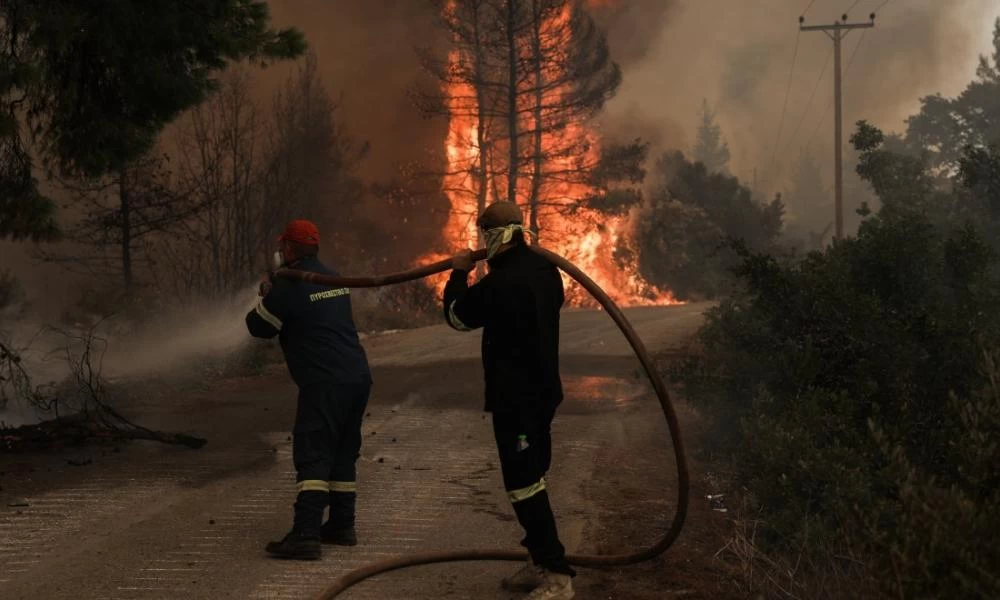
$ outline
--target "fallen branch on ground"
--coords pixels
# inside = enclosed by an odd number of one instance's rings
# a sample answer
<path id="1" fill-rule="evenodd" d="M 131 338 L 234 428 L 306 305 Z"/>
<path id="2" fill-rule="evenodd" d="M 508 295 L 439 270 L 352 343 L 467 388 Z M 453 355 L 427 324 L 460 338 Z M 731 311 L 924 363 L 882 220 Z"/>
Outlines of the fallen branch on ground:
<path id="1" fill-rule="evenodd" d="M 107 341 L 94 334 L 99 323 L 90 330 L 80 335 L 62 332 L 70 342 L 63 350 L 76 389 L 60 394 L 51 389 L 33 386 L 30 376 L 23 364 L 21 354 L 0 341 L 0 395 L 4 400 L 15 399 L 35 409 L 39 414 L 54 413 L 55 418 L 33 425 L 7 427 L 0 421 L 0 452 L 80 443 L 96 440 L 116 441 L 145 440 L 181 445 L 196 449 L 205 445 L 208 440 L 184 434 L 155 431 L 132 422 L 110 406 L 110 396 L 101 373 L 101 362 Z"/>
<path id="2" fill-rule="evenodd" d="M 17 427 L 4 427 L 0 423 L 0 452 L 9 451 L 22 451 L 60 446 L 81 444 L 91 441 L 104 441 L 108 442 L 142 440 L 156 441 L 164 443 L 181 445 L 196 449 L 200 448 L 208 442 L 204 439 L 179 433 L 160 432 L 138 426 L 134 429 L 111 428 L 91 418 L 80 414 L 68 417 L 63 417 L 36 424 Z"/>

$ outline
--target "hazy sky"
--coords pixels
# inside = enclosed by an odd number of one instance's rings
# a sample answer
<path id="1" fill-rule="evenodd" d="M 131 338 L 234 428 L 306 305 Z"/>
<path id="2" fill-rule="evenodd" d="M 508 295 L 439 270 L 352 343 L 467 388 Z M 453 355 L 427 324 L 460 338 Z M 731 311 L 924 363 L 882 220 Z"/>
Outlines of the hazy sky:
<path id="1" fill-rule="evenodd" d="M 832 42 L 820 32 L 798 33 L 798 17 L 810 0 L 675 0 L 654 37 L 649 40 L 645 57 L 626 68 L 623 88 L 608 110 L 607 126 L 629 135 L 641 135 L 665 146 L 686 148 L 691 146 L 696 115 L 704 97 L 716 107 L 733 152 L 733 168 L 737 175 L 749 180 L 754 166 L 778 187 L 788 166 L 805 148 L 825 159 L 832 146 Z M 879 12 L 875 30 L 851 33 L 844 43 L 844 69 L 858 46 L 855 60 L 845 77 L 845 139 L 858 119 L 866 118 L 887 129 L 903 130 L 903 118 L 919 109 L 919 98 L 933 93 L 956 94 L 973 78 L 978 55 L 989 50 L 993 20 L 1000 15 L 1000 4 L 995 0 L 891 0 Z M 807 24 L 831 23 L 853 4 L 855 0 L 816 0 L 806 14 Z M 884 0 L 861 0 L 850 14 L 850 21 L 864 21 Z M 798 50 L 784 122 L 781 117 L 797 35 Z M 782 137 L 775 150 L 779 127 Z"/>

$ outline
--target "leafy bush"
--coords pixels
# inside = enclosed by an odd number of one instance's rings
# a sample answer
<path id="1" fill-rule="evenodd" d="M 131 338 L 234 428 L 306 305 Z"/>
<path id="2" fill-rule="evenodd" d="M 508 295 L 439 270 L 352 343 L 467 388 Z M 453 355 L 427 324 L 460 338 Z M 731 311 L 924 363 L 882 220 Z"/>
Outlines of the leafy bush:
<path id="1" fill-rule="evenodd" d="M 640 273 L 650 282 L 671 290 L 678 299 L 714 298 L 729 290 L 731 279 L 728 269 L 733 263 L 731 253 L 725 252 L 724 239 L 740 239 L 751 249 L 762 251 L 773 249 L 781 232 L 784 207 L 779 198 L 767 203 L 758 202 L 750 191 L 734 177 L 717 173 L 710 173 L 703 163 L 690 163 L 680 152 L 664 154 L 657 162 L 655 171 L 660 178 L 659 187 L 653 192 L 640 210 L 638 222 L 638 253 Z"/>
<path id="2" fill-rule="evenodd" d="M 1000 583 L 989 565 L 1000 564 L 1000 552 L 990 539 L 1000 526 L 995 510 L 1000 473 L 996 363 L 984 364 L 984 348 L 990 349 L 1000 328 L 996 307 L 1000 294 L 997 256 L 972 228 L 950 230 L 938 226 L 919 211 L 888 211 L 864 221 L 857 238 L 841 241 L 794 264 L 736 245 L 741 261 L 737 271 L 747 288 L 711 311 L 700 335 L 701 352 L 677 373 L 689 397 L 704 402 L 735 465 L 736 483 L 750 490 L 752 507 L 767 523 L 757 536 L 764 547 L 779 553 L 806 548 L 807 553 L 845 546 L 872 560 L 884 590 L 903 597 L 971 598 L 1000 595 Z"/>
<path id="3" fill-rule="evenodd" d="M 886 572 L 882 586 L 895 597 L 974 598 L 1000 598 L 1000 576 L 996 567 L 1000 562 L 1000 548 L 995 539 L 1000 527 L 1000 411 L 1000 367 L 996 350 L 985 353 L 983 365 L 988 382 L 985 388 L 967 398 L 951 397 L 943 412 L 941 428 L 950 440 L 948 451 L 952 471 L 948 477 L 937 476 L 914 460 L 880 428 L 872 424 L 873 436 L 884 458 L 888 460 L 887 477 L 897 494 L 895 501 L 865 515 L 865 530 L 872 533 L 873 553 L 884 558 Z"/>

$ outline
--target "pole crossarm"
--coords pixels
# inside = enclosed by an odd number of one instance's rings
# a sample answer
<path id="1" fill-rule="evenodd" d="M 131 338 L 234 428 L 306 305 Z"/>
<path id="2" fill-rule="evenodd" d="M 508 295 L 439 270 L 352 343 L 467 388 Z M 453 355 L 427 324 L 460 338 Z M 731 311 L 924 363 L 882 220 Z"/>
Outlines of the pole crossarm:
<path id="1" fill-rule="evenodd" d="M 875 24 L 873 22 L 865 23 L 839 23 L 839 22 L 832 25 L 826 25 L 800 26 L 800 31 L 825 31 L 844 30 L 865 29 L 874 28 Z"/>

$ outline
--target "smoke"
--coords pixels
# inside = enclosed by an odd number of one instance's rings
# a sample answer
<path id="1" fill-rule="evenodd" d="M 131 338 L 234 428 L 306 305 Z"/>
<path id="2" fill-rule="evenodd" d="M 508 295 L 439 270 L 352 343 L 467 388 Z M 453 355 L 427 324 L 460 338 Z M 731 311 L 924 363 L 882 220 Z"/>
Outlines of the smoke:
<path id="1" fill-rule="evenodd" d="M 620 94 L 610 103 L 603 127 L 612 132 L 646 131 L 645 137 L 659 147 L 689 149 L 694 140 L 696 116 L 703 97 L 712 102 L 731 148 L 733 172 L 748 182 L 757 168 L 763 184 L 775 192 L 783 187 L 801 151 L 812 150 L 826 165 L 832 144 L 832 41 L 820 32 L 798 34 L 798 16 L 807 3 L 800 0 L 762 0 L 754 3 L 729 0 L 679 0 L 667 2 L 648 1 L 619 2 L 601 10 L 621 10 L 620 15 L 604 17 L 616 57 L 623 64 L 624 80 Z M 905 118 L 919 109 L 919 98 L 934 93 L 957 94 L 974 75 L 977 54 L 986 51 L 985 36 L 999 10 L 991 0 L 892 0 L 879 13 L 874 31 L 852 32 L 843 43 L 845 139 L 858 119 L 867 119 L 888 130 L 903 130 Z M 854 1 L 817 1 L 806 15 L 807 24 L 830 24 Z M 882 0 L 862 0 L 849 16 L 851 22 L 864 22 Z M 799 48 L 784 120 L 782 110 L 797 35 Z M 859 40 L 860 46 L 848 71 L 848 64 Z M 781 141 L 774 145 L 781 128 Z"/>
<path id="2" fill-rule="evenodd" d="M 607 33 L 609 45 L 613 49 L 615 60 L 626 69 L 646 58 L 653 47 L 666 32 L 664 25 L 669 22 L 680 3 L 676 0 L 591 0 L 591 11 L 599 25 L 603 27 Z"/>
<path id="3" fill-rule="evenodd" d="M 249 345 L 264 343 L 249 336 L 245 323 L 245 315 L 258 301 L 255 287 L 246 290 L 228 300 L 189 305 L 159 312 L 151 319 L 131 319 L 113 316 L 87 323 L 59 326 L 15 306 L 0 313 L 0 333 L 6 345 L 18 353 L 34 387 L 41 386 L 54 390 L 57 396 L 74 392 L 71 363 L 79 360 L 87 343 L 91 344 L 94 368 L 106 381 L 140 380 L 152 377 L 171 377 L 188 381 L 204 377 L 204 366 L 221 365 L 240 356 Z M 52 416 L 36 414 L 35 409 L 14 397 L 7 407 L 0 407 L 0 422 L 16 426 Z"/>
<path id="4" fill-rule="evenodd" d="M 336 227 L 353 229 L 344 233 L 350 244 L 366 247 L 368 256 L 389 259 L 379 269 L 398 269 L 409 265 L 410 259 L 426 251 L 439 239 L 448 204 L 438 185 L 414 192 L 423 183 L 414 179 L 411 173 L 439 170 L 448 123 L 441 119 L 425 119 L 414 103 L 410 91 L 429 82 L 420 65 L 416 48 L 445 47 L 446 39 L 438 24 L 437 2 L 430 0 L 411 0 L 396 2 L 361 0 L 271 0 L 269 4 L 276 27 L 294 26 L 303 31 L 312 51 L 317 54 L 320 73 L 329 90 L 339 101 L 341 118 L 350 134 L 370 144 L 370 151 L 358 173 L 373 188 L 359 212 L 360 223 L 331 223 Z M 406 190 L 406 194 L 390 194 L 386 191 Z"/>
<path id="5" fill-rule="evenodd" d="M 423 0 L 400 2 L 374 2 L 362 0 L 272 0 L 269 4 L 275 25 L 280 27 L 293 26 L 303 31 L 311 48 L 318 56 L 320 73 L 331 92 L 339 98 L 345 121 L 354 135 L 372 143 L 371 154 L 362 174 L 369 178 L 382 179 L 393 174 L 394 165 L 411 161 L 425 148 L 436 144 L 441 138 L 436 125 L 421 119 L 406 92 L 423 77 L 414 48 L 428 44 L 437 37 L 435 23 L 437 15 L 432 2 Z"/>
<path id="6" fill-rule="evenodd" d="M 134 330 L 129 325 L 124 332 L 117 331 L 112 322 L 108 332 L 108 350 L 104 359 L 103 372 L 110 379 L 129 378 L 180 372 L 205 361 L 222 360 L 235 354 L 248 344 L 256 342 L 248 333 L 245 323 L 245 316 L 257 303 L 256 286 L 240 293 L 229 300 L 198 305 L 178 307 Z"/>

